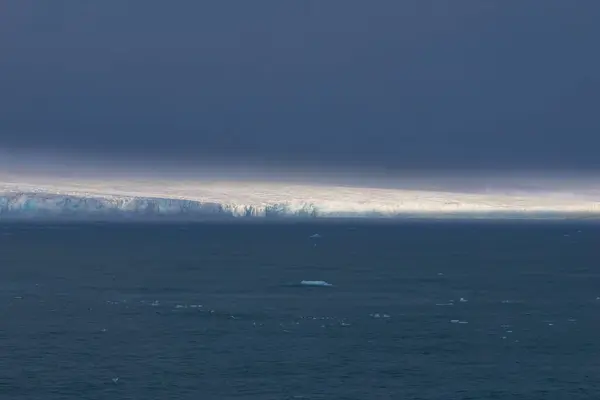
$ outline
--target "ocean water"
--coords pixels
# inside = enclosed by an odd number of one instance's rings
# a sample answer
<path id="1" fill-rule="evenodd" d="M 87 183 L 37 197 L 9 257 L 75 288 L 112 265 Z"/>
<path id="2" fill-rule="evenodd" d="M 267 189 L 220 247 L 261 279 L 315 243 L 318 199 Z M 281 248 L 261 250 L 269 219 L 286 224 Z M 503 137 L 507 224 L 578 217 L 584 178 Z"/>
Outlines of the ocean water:
<path id="1" fill-rule="evenodd" d="M 600 396 L 600 225 L 580 223 L 413 222 L 393 224 L 340 223 L 336 224 L 5 224 L 0 226 L 0 399 L 570 399 L 592 399 Z M 300 285 L 303 280 L 329 282 L 329 287 Z"/>

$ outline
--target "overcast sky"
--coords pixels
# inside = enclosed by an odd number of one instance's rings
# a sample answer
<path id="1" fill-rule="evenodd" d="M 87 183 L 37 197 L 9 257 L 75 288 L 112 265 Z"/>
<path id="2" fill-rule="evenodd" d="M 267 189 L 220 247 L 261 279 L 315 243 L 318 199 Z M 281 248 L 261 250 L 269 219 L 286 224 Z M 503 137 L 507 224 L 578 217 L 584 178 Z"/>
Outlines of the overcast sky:
<path id="1" fill-rule="evenodd" d="M 467 169 L 594 169 L 600 167 L 600 0 L 522 0 L 518 1 L 450 0 L 334 0 L 240 1 L 3 0 L 0 4 L 0 149 L 51 150 L 60 152 L 183 163 L 232 162 L 253 164 L 263 162 L 294 166 L 375 167 L 394 170 Z"/>

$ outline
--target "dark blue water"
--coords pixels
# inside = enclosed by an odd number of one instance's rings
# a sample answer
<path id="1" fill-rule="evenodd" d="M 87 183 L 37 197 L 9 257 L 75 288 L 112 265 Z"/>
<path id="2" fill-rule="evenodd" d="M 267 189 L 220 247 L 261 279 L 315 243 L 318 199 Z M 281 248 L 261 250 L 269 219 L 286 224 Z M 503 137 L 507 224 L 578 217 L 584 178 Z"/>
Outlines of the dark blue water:
<path id="1" fill-rule="evenodd" d="M 2 225 L 0 233 L 0 399 L 570 399 L 591 399 L 600 396 L 600 227 L 589 224 L 414 223 L 401 225 L 302 224 L 152 225 Z M 333 287 L 301 287 L 301 280 L 325 280 Z M 323 236 L 317 240 L 308 237 L 315 232 Z"/>

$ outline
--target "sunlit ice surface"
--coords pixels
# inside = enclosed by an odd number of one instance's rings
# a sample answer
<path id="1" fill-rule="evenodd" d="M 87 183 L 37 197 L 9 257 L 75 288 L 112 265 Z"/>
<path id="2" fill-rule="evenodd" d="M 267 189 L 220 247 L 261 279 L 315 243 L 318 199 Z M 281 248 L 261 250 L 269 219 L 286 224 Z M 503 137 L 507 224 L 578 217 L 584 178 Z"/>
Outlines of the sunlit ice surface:
<path id="1" fill-rule="evenodd" d="M 0 218 L 92 218 L 96 219 L 130 217 L 145 219 L 260 218 L 280 219 L 287 218 L 377 218 L 390 219 L 413 218 L 595 218 L 600 215 L 600 185 L 594 174 L 514 172 L 508 173 L 472 173 L 468 172 L 430 173 L 406 172 L 391 175 L 374 171 L 321 171 L 309 168 L 277 174 L 256 168 L 227 168 L 218 165 L 195 167 L 180 172 L 175 167 L 153 168 L 113 166 L 108 163 L 84 166 L 80 164 L 50 162 L 46 160 L 32 166 L 22 162 L 20 169 L 4 163 L 0 177 Z"/>

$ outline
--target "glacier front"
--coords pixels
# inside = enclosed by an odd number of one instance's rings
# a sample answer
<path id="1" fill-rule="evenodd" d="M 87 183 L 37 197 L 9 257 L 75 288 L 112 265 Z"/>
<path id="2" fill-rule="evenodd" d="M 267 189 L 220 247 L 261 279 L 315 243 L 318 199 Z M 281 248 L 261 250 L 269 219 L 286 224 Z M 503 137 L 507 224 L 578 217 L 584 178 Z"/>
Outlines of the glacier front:
<path id="1" fill-rule="evenodd" d="M 444 218 L 453 217 L 476 218 L 575 218 L 600 216 L 600 204 L 593 195 L 577 195 L 565 192 L 523 193 L 465 193 L 434 191 L 291 184 L 256 182 L 197 182 L 102 180 L 75 181 L 66 179 L 17 181 L 13 180 L 0 182 L 0 219 L 47 218 L 100 220 L 118 218 L 163 219 L 179 219 L 288 218 Z"/>

